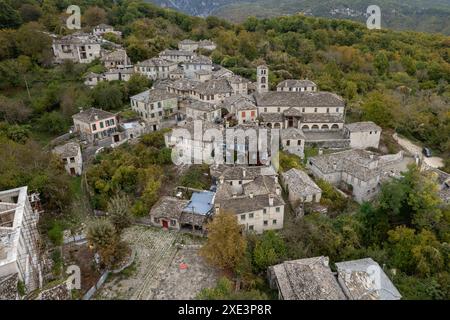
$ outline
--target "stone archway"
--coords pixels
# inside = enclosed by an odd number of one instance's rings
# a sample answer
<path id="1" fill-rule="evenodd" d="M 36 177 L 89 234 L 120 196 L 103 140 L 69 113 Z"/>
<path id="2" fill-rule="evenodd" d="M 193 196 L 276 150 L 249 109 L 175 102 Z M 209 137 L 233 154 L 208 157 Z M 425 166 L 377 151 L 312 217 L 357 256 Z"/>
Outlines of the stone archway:
<path id="1" fill-rule="evenodd" d="M 329 130 L 329 126 L 327 124 L 323 124 L 321 127 L 322 130 Z"/>
<path id="2" fill-rule="evenodd" d="M 301 129 L 306 131 L 310 130 L 309 126 L 307 125 L 303 125 Z"/>
<path id="3" fill-rule="evenodd" d="M 267 127 L 270 128 L 272 128 L 272 123 L 267 123 Z"/>
<path id="4" fill-rule="evenodd" d="M 333 124 L 331 128 L 331 129 L 335 130 L 339 129 L 339 128 L 338 124 Z"/>
<path id="5" fill-rule="evenodd" d="M 275 123 L 274 126 L 275 129 L 280 129 L 281 126 L 280 123 Z"/>
<path id="6" fill-rule="evenodd" d="M 312 124 L 311 130 L 319 130 L 319 126 L 315 124 L 313 126 Z"/>

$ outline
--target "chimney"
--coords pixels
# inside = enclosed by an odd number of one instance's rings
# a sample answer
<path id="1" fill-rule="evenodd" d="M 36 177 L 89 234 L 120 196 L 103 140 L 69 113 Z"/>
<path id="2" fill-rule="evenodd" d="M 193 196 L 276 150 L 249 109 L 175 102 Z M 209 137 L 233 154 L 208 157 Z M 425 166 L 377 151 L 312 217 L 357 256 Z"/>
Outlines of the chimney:
<path id="1" fill-rule="evenodd" d="M 97 122 L 98 119 L 98 115 L 95 115 L 94 118 Z"/>
<path id="2" fill-rule="evenodd" d="M 237 198 L 237 194 L 235 193 L 233 193 L 232 197 L 235 198 Z"/>
<path id="3" fill-rule="evenodd" d="M 372 161 L 374 159 L 374 155 L 372 154 L 370 154 L 369 157 Z"/>
<path id="4" fill-rule="evenodd" d="M 242 174 L 245 179 L 246 176 L 246 168 L 242 168 Z"/>
<path id="5" fill-rule="evenodd" d="M 215 213 L 218 214 L 219 214 L 220 210 L 220 204 L 215 204 Z"/>
<path id="6" fill-rule="evenodd" d="M 277 186 L 276 189 L 276 195 L 280 195 L 281 193 L 281 191 L 280 187 Z"/>
<path id="7" fill-rule="evenodd" d="M 249 196 L 251 200 L 252 198 L 253 200 L 254 195 L 253 192 L 250 192 Z"/>
<path id="8" fill-rule="evenodd" d="M 225 123 L 225 127 L 228 128 L 229 128 L 229 121 L 226 121 Z"/>
<path id="9" fill-rule="evenodd" d="M 336 170 L 337 168 L 337 164 L 335 161 L 333 164 L 333 170 Z"/>
<path id="10" fill-rule="evenodd" d="M 270 194 L 269 197 L 269 206 L 271 206 L 272 208 L 273 204 L 274 198 L 272 194 Z"/>
<path id="11" fill-rule="evenodd" d="M 322 155 L 323 153 L 323 149 L 321 148 L 319 148 L 318 153 L 318 155 Z"/>
<path id="12" fill-rule="evenodd" d="M 223 184 L 224 182 L 224 178 L 222 175 L 219 179 L 220 184 Z"/>

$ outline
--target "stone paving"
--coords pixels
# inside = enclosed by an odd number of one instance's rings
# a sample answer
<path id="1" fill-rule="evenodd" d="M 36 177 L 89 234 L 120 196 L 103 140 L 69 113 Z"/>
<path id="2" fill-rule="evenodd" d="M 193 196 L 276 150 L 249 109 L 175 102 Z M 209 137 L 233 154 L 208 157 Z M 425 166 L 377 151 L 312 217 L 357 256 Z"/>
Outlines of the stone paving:
<path id="1" fill-rule="evenodd" d="M 94 297 L 98 299 L 125 299 L 140 300 L 163 299 L 193 299 L 204 287 L 214 287 L 218 277 L 215 270 L 203 262 L 202 258 L 197 255 L 199 246 L 188 245 L 184 248 L 179 249 L 176 244 L 181 241 L 190 244 L 199 242 L 175 231 L 167 231 L 157 228 L 142 226 L 134 226 L 124 231 L 123 239 L 137 252 L 134 264 L 117 275 L 112 275 Z M 178 267 L 183 262 L 187 265 L 187 269 L 183 270 Z"/>

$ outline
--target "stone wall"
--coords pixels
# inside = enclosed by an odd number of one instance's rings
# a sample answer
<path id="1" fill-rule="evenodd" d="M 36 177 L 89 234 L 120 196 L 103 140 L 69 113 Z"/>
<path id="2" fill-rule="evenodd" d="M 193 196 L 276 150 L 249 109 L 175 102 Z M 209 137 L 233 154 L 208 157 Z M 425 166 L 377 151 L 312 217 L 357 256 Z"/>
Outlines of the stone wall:
<path id="1" fill-rule="evenodd" d="M 316 147 L 321 148 L 340 149 L 349 148 L 350 146 L 350 139 L 337 139 L 335 140 L 327 140 L 309 141 L 305 141 L 305 147 Z"/>
<path id="2" fill-rule="evenodd" d="M 0 278 L 0 300 L 16 300 L 18 297 L 18 292 L 17 288 L 18 282 L 18 274 L 16 273 L 11 275 L 5 276 Z"/>

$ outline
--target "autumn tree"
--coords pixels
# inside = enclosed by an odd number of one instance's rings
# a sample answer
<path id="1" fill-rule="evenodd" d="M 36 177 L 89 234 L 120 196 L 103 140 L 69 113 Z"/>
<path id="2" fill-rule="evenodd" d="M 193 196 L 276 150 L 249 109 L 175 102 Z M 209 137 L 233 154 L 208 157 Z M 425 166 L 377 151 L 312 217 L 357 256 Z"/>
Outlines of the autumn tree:
<path id="1" fill-rule="evenodd" d="M 127 195 L 116 195 L 110 199 L 107 210 L 108 210 L 109 217 L 117 232 L 120 233 L 124 229 L 131 225 L 132 221 L 131 210 L 131 201 Z"/>
<path id="2" fill-rule="evenodd" d="M 214 220 L 209 223 L 206 227 L 208 234 L 208 240 L 202 248 L 200 252 L 203 257 L 211 264 L 222 269 L 234 271 L 237 266 L 243 258 L 246 250 L 246 241 L 244 237 L 241 233 L 241 229 L 234 214 L 227 212 L 221 212 L 215 215 Z"/>
<path id="3" fill-rule="evenodd" d="M 94 26 L 98 25 L 102 23 L 106 23 L 107 21 L 107 14 L 105 10 L 101 8 L 96 6 L 91 6 L 93 7 L 90 7 L 84 12 L 83 17 L 84 22 L 89 26 Z"/>

